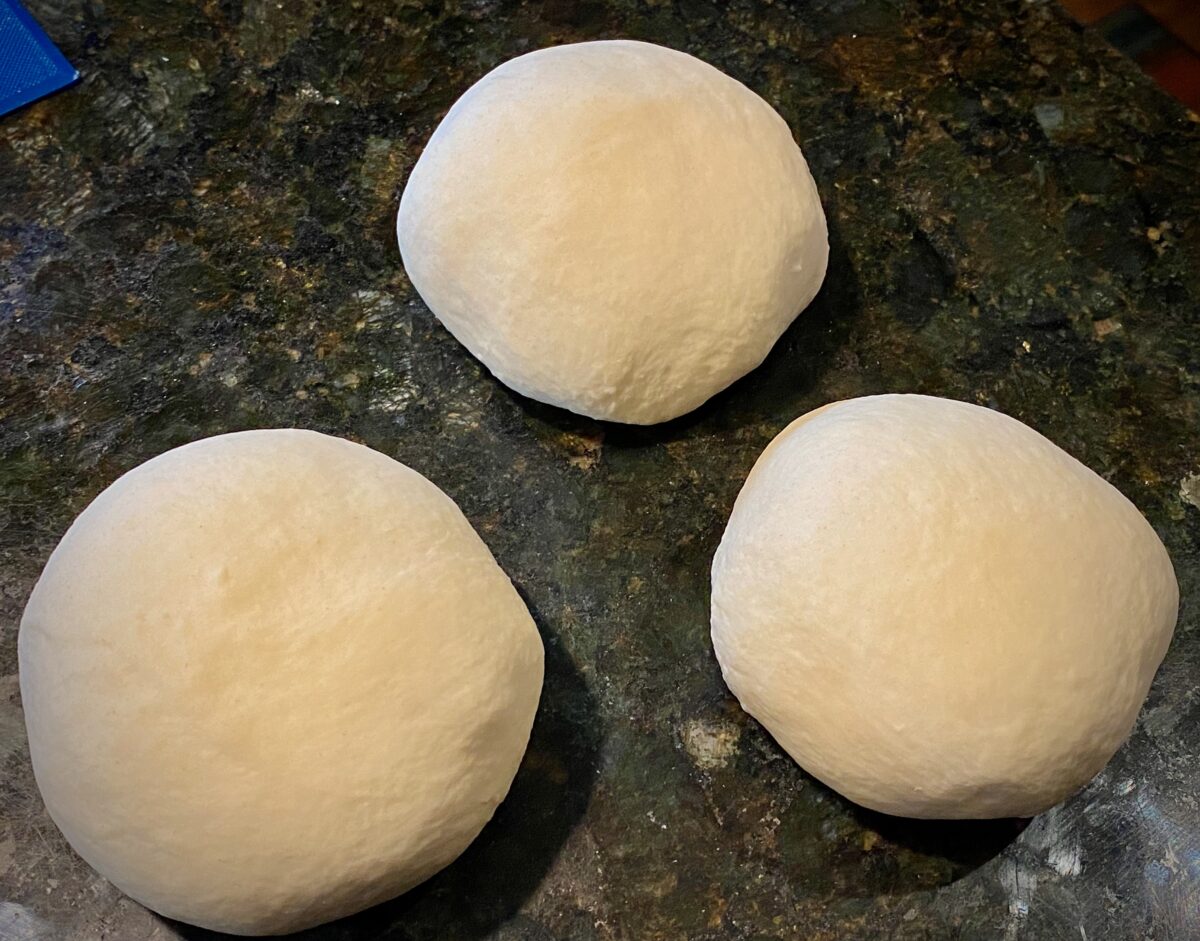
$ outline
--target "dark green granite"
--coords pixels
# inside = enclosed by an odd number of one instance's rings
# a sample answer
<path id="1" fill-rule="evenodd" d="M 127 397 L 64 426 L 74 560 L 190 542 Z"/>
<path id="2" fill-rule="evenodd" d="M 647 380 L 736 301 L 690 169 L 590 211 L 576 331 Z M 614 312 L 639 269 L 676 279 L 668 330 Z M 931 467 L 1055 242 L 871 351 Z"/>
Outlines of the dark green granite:
<path id="1" fill-rule="evenodd" d="M 15 672 L 16 624 L 36 575 L 72 517 L 121 472 L 172 446 L 230 429 L 296 425 L 359 439 L 419 469 L 458 500 L 532 606 L 548 645 L 548 683 L 532 745 L 513 792 L 494 823 L 456 865 L 404 898 L 305 936 L 316 939 L 710 939 L 1193 939 L 1200 929 L 1200 123 L 1046 1 L 816 0 L 809 2 L 443 2 L 280 0 L 36 0 L 30 5 L 83 74 L 82 85 L 0 121 L 0 938 L 12 940 L 211 938 L 149 915 L 76 860 L 43 811 L 29 770 Z M 857 809 L 805 776 L 725 692 L 707 638 L 708 564 L 740 482 L 764 444 L 794 416 L 832 399 L 884 391 L 923 391 L 996 406 L 1036 427 L 1123 489 L 1153 522 L 1175 559 L 1184 599 L 1178 632 L 1131 741 L 1084 793 L 1030 823 L 932 824 L 893 820 Z M 687 418 L 647 430 L 606 426 L 521 399 L 494 381 L 433 319 L 404 277 L 392 229 L 402 181 L 439 117 L 470 83 L 506 58 L 548 44 L 621 35 L 688 49 L 749 84 L 783 113 L 807 152 L 830 218 L 834 246 L 826 288 L 758 371 Z"/>

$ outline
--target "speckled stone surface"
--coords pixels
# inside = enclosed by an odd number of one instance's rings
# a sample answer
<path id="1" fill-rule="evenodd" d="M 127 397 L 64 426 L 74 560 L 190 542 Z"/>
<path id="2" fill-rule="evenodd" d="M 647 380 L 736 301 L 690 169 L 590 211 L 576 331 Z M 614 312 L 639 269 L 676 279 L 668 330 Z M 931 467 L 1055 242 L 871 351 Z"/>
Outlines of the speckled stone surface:
<path id="1" fill-rule="evenodd" d="M 42 564 L 75 514 L 120 473 L 166 449 L 212 433 L 263 426 L 300 426 L 356 438 L 419 469 L 458 501 L 528 600 L 548 644 L 548 683 L 529 755 L 499 816 L 457 864 L 402 899 L 303 936 L 310 939 L 579 939 L 754 939 L 1191 939 L 1200 931 L 1200 123 L 1046 1 L 530 2 L 35 0 L 30 6 L 83 74 L 82 85 L 0 121 L 0 937 L 9 940 L 215 938 L 153 917 L 76 859 L 43 811 L 28 765 L 14 657 L 19 614 Z M 1032 822 L 913 823 L 861 811 L 808 778 L 728 696 L 707 642 L 708 564 L 741 481 L 763 446 L 794 416 L 832 399 L 885 391 L 921 391 L 993 405 L 1033 425 L 1116 484 L 1144 511 L 1172 552 L 1184 597 L 1178 631 L 1131 741 L 1085 792 Z M 742 80 L 778 107 L 804 146 L 830 216 L 833 250 L 826 288 L 761 368 L 691 416 L 648 430 L 602 425 L 519 398 L 494 381 L 435 321 L 404 278 L 392 223 L 403 180 L 439 117 L 469 84 L 506 58 L 544 45 L 600 37 L 637 37 L 691 51 Z"/>

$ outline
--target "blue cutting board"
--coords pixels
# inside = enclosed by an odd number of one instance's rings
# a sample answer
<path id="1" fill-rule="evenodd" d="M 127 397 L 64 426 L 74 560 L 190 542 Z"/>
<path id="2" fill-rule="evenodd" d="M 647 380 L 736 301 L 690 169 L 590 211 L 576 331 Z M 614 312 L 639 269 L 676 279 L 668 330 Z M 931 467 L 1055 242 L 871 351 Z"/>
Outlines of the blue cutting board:
<path id="1" fill-rule="evenodd" d="M 53 44 L 45 33 L 16 0 L 0 0 L 0 116 L 68 85 L 78 79 L 78 73 Z"/>

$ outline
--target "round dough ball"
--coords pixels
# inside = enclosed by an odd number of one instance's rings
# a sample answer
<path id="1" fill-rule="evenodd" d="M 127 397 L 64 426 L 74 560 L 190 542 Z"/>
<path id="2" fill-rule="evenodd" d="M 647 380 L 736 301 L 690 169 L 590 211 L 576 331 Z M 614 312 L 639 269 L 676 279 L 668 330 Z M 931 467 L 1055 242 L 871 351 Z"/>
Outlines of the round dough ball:
<path id="1" fill-rule="evenodd" d="M 779 435 L 760 457 L 737 500 L 712 569 L 712 637 L 725 679 L 742 704 L 808 772 L 860 805 L 891 814 L 925 818 L 984 818 L 1034 815 L 1072 794 L 1100 771 L 1128 734 L 1170 640 L 1178 607 L 1178 588 L 1168 555 L 1152 528 L 1116 489 L 1045 438 L 1013 418 L 970 404 L 916 395 L 883 395 L 835 403 L 802 416 Z"/>
<path id="2" fill-rule="evenodd" d="M 308 431 L 272 429 L 217 436 L 164 453 L 117 480 L 81 514 L 55 549 L 29 601 L 19 633 L 20 682 L 35 776 L 49 812 L 78 854 L 130 896 L 165 916 L 236 934 L 283 934 L 352 913 L 405 891 L 447 865 L 473 840 L 507 792 L 528 741 L 542 681 L 543 653 L 538 631 L 515 589 L 454 503 L 420 474 L 367 447 Z"/>
<path id="3" fill-rule="evenodd" d="M 401 254 L 410 279 L 432 311 L 501 381 L 526 396 L 593 417 L 637 424 L 656 423 L 688 412 L 759 364 L 797 313 L 811 301 L 822 283 L 828 254 L 826 225 L 815 184 L 786 124 L 770 106 L 742 84 L 687 54 L 638 41 L 601 41 L 543 49 L 508 61 L 485 76 L 458 100 L 432 136 L 403 191 L 397 225 Z"/>

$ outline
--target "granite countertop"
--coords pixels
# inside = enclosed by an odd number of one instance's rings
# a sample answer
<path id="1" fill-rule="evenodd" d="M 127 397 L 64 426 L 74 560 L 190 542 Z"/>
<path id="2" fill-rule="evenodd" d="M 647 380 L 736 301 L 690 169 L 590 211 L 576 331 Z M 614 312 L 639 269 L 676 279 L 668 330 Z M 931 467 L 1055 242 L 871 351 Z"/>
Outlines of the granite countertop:
<path id="1" fill-rule="evenodd" d="M 1043 0 L 886 0 L 526 2 L 35 0 L 29 6 L 83 74 L 83 84 L 0 121 L 0 937 L 13 940 L 216 938 L 153 917 L 78 861 L 45 814 L 29 769 L 16 675 L 16 624 L 36 576 L 71 519 L 117 475 L 165 449 L 214 433 L 264 426 L 301 426 L 358 439 L 417 468 L 457 500 L 529 602 L 547 642 L 547 684 L 530 751 L 496 820 L 456 864 L 402 899 L 304 935 L 314 941 L 361 939 L 691 939 L 697 941 L 792 939 L 1182 939 L 1200 937 L 1200 121 Z M 892 819 L 856 808 L 804 775 L 724 689 L 708 641 L 708 564 L 739 486 L 760 450 L 792 417 L 829 400 L 884 391 L 921 391 L 995 406 L 1036 427 L 1118 486 L 1150 519 L 1174 557 L 1183 599 L 1178 631 L 1131 740 L 1086 791 L 1031 822 L 925 823 Z M 437 324 L 404 277 L 392 226 L 402 182 L 439 117 L 468 85 L 502 60 L 544 45 L 603 37 L 640 38 L 691 51 L 747 83 L 783 113 L 805 149 L 829 214 L 833 249 L 826 287 L 759 370 L 688 417 L 650 429 L 604 425 L 522 399 L 499 384 Z"/>

